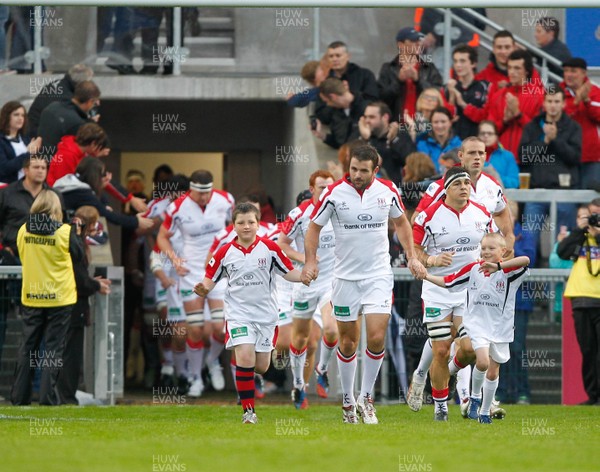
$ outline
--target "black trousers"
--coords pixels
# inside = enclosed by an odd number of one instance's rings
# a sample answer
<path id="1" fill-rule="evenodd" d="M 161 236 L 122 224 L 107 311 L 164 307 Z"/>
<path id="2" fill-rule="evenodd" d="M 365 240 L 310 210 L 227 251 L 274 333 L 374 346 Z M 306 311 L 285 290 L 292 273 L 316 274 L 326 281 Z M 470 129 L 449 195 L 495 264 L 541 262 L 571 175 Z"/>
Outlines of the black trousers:
<path id="1" fill-rule="evenodd" d="M 66 344 L 63 357 L 63 366 L 58 379 L 58 389 L 64 403 L 77 405 L 76 393 L 82 369 L 84 346 L 84 331 L 85 325 L 84 318 L 84 314 L 78 310 L 72 312 L 70 324 L 68 330 Z"/>
<path id="2" fill-rule="evenodd" d="M 63 357 L 69 325 L 71 321 L 72 304 L 63 307 L 49 308 L 35 308 L 22 306 L 24 340 L 20 349 L 15 374 L 15 379 L 11 393 L 11 400 L 14 405 L 29 405 L 31 401 L 32 380 L 36 366 L 42 370 L 39 401 L 40 405 L 58 405 L 64 402 L 57 387 L 57 381 L 64 362 Z M 39 353 L 39 347 L 43 337 L 45 341 L 45 352 Z"/>
<path id="3" fill-rule="evenodd" d="M 581 308 L 573 309 L 573 315 L 576 334 L 582 355 L 582 375 L 584 387 L 588 396 L 591 401 L 596 401 L 600 400 L 600 308 Z"/>

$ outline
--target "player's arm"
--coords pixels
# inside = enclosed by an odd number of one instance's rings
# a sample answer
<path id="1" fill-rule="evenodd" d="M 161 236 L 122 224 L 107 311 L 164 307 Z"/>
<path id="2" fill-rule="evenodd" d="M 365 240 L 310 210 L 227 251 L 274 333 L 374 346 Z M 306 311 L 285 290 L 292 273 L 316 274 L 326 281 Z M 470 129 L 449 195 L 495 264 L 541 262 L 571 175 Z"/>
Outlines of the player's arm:
<path id="1" fill-rule="evenodd" d="M 320 233 L 323 227 L 311 221 L 306 234 L 304 243 L 305 245 L 305 264 L 302 270 L 302 282 L 305 283 L 316 279 L 318 275 L 317 254 Z"/>
<path id="2" fill-rule="evenodd" d="M 164 270 L 161 258 L 160 257 L 160 253 L 153 250 L 151 253 L 149 261 L 150 269 L 154 276 L 158 279 L 161 284 L 162 288 L 165 289 L 175 284 L 175 281 L 167 276 Z"/>
<path id="3" fill-rule="evenodd" d="M 205 277 L 203 281 L 197 284 L 194 288 L 194 293 L 201 297 L 206 297 L 209 292 L 214 288 L 216 284 L 210 278 L 206 277 Z"/>
<path id="4" fill-rule="evenodd" d="M 421 212 L 416 210 L 413 213 L 413 214 L 410 221 L 412 226 L 414 223 L 417 217 Z"/>
<path id="5" fill-rule="evenodd" d="M 182 265 L 185 261 L 185 260 L 177 256 L 171 244 L 170 239 L 170 234 L 167 228 L 163 225 L 162 225 L 156 238 L 156 242 L 160 250 L 170 259 L 173 264 L 178 275 L 183 276 L 187 274 L 190 271 Z"/>
<path id="6" fill-rule="evenodd" d="M 288 272 L 287 274 L 283 276 L 284 279 L 290 282 L 302 282 L 301 277 L 301 272 L 297 269 L 293 269 L 293 270 Z"/>
<path id="7" fill-rule="evenodd" d="M 514 257 L 514 246 L 515 240 L 513 220 L 508 205 L 503 210 L 493 215 L 494 221 L 504 237 L 506 242 L 506 249 L 504 254 L 504 258 L 508 259 Z"/>
<path id="8" fill-rule="evenodd" d="M 277 243 L 279 246 L 288 257 L 294 261 L 304 264 L 305 260 L 305 255 L 302 253 L 292 248 L 291 243 L 294 241 L 283 232 L 281 232 L 278 239 Z"/>
<path id="9" fill-rule="evenodd" d="M 419 279 L 423 279 L 426 273 L 424 265 L 416 254 L 412 231 L 411 223 L 408 220 L 404 212 L 400 217 L 392 218 L 398 239 L 404 250 L 407 258 L 407 265 L 413 275 Z"/>

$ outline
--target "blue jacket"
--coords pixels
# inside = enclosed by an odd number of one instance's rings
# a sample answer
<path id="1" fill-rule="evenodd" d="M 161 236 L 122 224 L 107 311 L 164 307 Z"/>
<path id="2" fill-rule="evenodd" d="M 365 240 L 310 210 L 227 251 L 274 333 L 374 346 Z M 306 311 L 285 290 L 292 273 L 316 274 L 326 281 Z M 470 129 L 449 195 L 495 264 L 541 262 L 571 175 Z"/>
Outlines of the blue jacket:
<path id="1" fill-rule="evenodd" d="M 438 162 L 440 155 L 452 149 L 460 148 L 462 141 L 457 135 L 453 135 L 443 148 L 430 134 L 422 134 L 417 136 L 416 143 L 417 152 L 422 152 L 430 156 L 436 168 L 436 172 L 441 172 L 439 162 Z"/>
<path id="2" fill-rule="evenodd" d="M 22 168 L 24 159 L 30 155 L 26 152 L 17 156 L 9 139 L 4 135 L 0 135 L 0 182 L 11 183 L 18 180 L 18 173 Z M 26 145 L 30 144 L 30 138 L 26 137 L 20 136 L 25 144 Z"/>
<path id="3" fill-rule="evenodd" d="M 530 260 L 530 267 L 535 267 L 537 254 L 535 238 L 532 232 L 522 230 L 521 222 L 516 222 L 514 226 L 515 241 L 514 250 L 515 256 L 528 256 Z M 533 288 L 534 286 L 529 287 L 528 281 L 525 282 L 517 292 L 515 309 L 522 311 L 533 311 L 535 301 L 540 299 L 540 291 L 536 285 L 537 290 Z"/>
<path id="4" fill-rule="evenodd" d="M 519 169 L 512 152 L 508 151 L 499 143 L 497 149 L 492 152 L 488 160 L 485 164 L 484 169 L 491 165 L 498 173 L 505 188 L 519 188 Z"/>
<path id="5" fill-rule="evenodd" d="M 303 108 L 309 105 L 311 102 L 316 101 L 319 96 L 319 87 L 315 87 L 306 90 L 300 93 L 296 93 L 287 100 L 287 105 L 293 107 Z"/>

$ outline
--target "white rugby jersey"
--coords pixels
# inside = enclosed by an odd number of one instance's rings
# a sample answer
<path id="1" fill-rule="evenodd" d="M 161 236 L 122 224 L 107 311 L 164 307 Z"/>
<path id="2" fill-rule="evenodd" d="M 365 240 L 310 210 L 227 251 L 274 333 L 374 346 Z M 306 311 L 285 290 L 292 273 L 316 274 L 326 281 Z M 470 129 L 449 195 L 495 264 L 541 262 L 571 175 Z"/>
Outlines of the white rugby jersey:
<path id="1" fill-rule="evenodd" d="M 470 200 L 484 206 L 490 214 L 495 214 L 502 211 L 506 206 L 506 200 L 501 185 L 492 177 L 482 171 L 475 185 L 471 184 L 471 189 Z M 429 185 L 425 193 L 418 204 L 416 211 L 421 212 L 444 197 L 445 197 L 444 178 L 441 178 Z"/>
<path id="2" fill-rule="evenodd" d="M 447 252 L 454 252 L 452 263 L 449 267 L 433 267 L 427 270 L 433 275 L 448 275 L 479 258 L 481 250 L 480 245 L 481 240 L 486 233 L 491 232 L 492 217 L 485 207 L 471 201 L 459 212 L 447 206 L 444 200 L 440 200 L 418 215 L 413 226 L 413 235 L 414 243 L 423 247 L 427 254 L 434 256 Z M 423 281 L 422 298 L 428 302 L 461 303 L 465 294 L 457 294 L 449 295 L 447 291 L 427 281 Z"/>
<path id="3" fill-rule="evenodd" d="M 503 269 L 487 276 L 479 272 L 482 261 L 470 263 L 455 273 L 444 277 L 444 283 L 449 290 L 461 292 L 466 289 L 467 293 L 466 301 L 467 305 L 463 321 L 468 334 L 475 337 L 482 337 L 492 342 L 503 343 L 511 343 L 514 339 L 514 320 L 516 293 L 529 271 L 527 267 L 511 269 Z"/>
<path id="4" fill-rule="evenodd" d="M 231 224 L 222 230 L 217 233 L 210 248 L 210 252 L 213 254 L 219 249 L 226 244 L 232 241 L 237 235 L 234 229 L 234 225 Z M 268 234 L 272 232 L 276 229 L 276 225 L 260 221 L 257 233 L 258 237 L 268 236 Z"/>
<path id="5" fill-rule="evenodd" d="M 276 324 L 278 320 L 278 306 L 276 296 L 276 284 L 274 274 L 286 275 L 290 271 L 294 269 L 290 260 L 281 250 L 277 244 L 269 239 L 257 237 L 254 243 L 247 250 L 239 245 L 237 236 L 233 241 L 222 247 L 209 262 L 206 268 L 205 276 L 217 283 L 223 276 L 228 278 L 224 301 L 227 320 Z"/>
<path id="6" fill-rule="evenodd" d="M 331 185 L 323 192 L 311 216 L 313 222 L 324 227 L 331 220 L 336 242 L 335 255 L 334 276 L 339 279 L 352 280 L 363 280 L 367 278 L 392 274 L 390 262 L 388 234 L 388 218 L 398 218 L 405 212 L 398 189 L 391 181 L 376 179 L 361 193 L 351 183 L 347 173 L 342 179 Z"/>
<path id="7" fill-rule="evenodd" d="M 304 240 L 310 221 L 311 216 L 315 206 L 312 200 L 306 200 L 289 212 L 288 217 L 282 224 L 282 231 L 293 241 L 300 252 L 304 253 Z M 335 258 L 335 236 L 331 222 L 330 220 L 321 230 L 319 238 L 319 245 L 317 249 L 319 274 L 319 279 L 329 280 L 333 274 Z"/>
<path id="8" fill-rule="evenodd" d="M 186 262 L 186 266 L 197 267 L 203 267 L 209 250 L 216 234 L 224 228 L 231 219 L 234 204 L 234 200 L 231 194 L 214 189 L 210 199 L 204 210 L 191 198 L 189 192 L 181 196 L 168 206 L 163 224 L 170 233 L 175 233 L 176 229 L 180 231 L 183 243 L 182 255 Z"/>
<path id="9" fill-rule="evenodd" d="M 164 218 L 163 214 L 171 202 L 171 200 L 167 198 L 161 198 L 159 199 L 153 199 L 148 203 L 146 212 L 143 215 L 144 217 L 152 219 L 153 218 Z"/>

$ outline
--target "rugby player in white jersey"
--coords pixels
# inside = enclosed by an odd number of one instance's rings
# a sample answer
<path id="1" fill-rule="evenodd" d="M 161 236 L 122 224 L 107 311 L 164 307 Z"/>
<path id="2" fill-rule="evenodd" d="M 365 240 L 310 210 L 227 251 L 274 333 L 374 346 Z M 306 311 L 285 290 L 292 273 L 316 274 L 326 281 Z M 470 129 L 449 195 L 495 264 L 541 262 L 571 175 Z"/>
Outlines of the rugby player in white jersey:
<path id="1" fill-rule="evenodd" d="M 366 145 L 356 147 L 351 151 L 349 173 L 324 191 L 313 213 L 305 240 L 305 264 L 302 273 L 304 283 L 317 279 L 319 272 L 317 257 L 320 231 L 331 220 L 336 240 L 332 300 L 334 315 L 338 323 L 339 344 L 337 353 L 343 399 L 343 423 L 359 423 L 358 414 L 366 424 L 378 424 L 372 396 L 374 385 L 384 357 L 385 336 L 391 311 L 393 278 L 390 262 L 388 234 L 388 220 L 392 219 L 399 240 L 406 252 L 409 268 L 415 277 L 424 276 L 425 269 L 415 256 L 410 223 L 404 214 L 404 208 L 398 190 L 392 182 L 376 178 L 379 156 L 373 147 Z M 365 315 L 367 347 L 364 359 L 361 390 L 357 401 L 354 395 L 354 382 L 357 364 L 356 355 L 360 333 L 359 317 Z"/>
<path id="2" fill-rule="evenodd" d="M 293 379 L 292 401 L 297 409 L 302 408 L 306 398 L 305 386 L 308 382 L 311 372 L 304 374 L 307 357 L 308 341 L 311 334 L 312 321 L 318 309 L 321 316 L 324 335 L 321 344 L 320 359 L 316 368 L 317 380 L 317 392 L 320 397 L 327 398 L 329 384 L 327 374 L 329 361 L 336 346 L 338 336 L 336 323 L 332 316 L 331 293 L 334 260 L 335 238 L 332 225 L 329 221 L 321 232 L 317 252 L 320 274 L 319 279 L 307 287 L 303 285 L 297 285 L 293 293 L 292 328 L 292 337 L 290 345 L 290 356 Z M 333 174 L 324 170 L 316 170 L 309 178 L 309 190 L 313 198 L 304 201 L 292 210 L 282 225 L 283 230 L 278 239 L 278 244 L 290 259 L 304 265 L 304 238 L 309 226 L 310 218 L 322 192 L 334 182 Z M 292 247 L 293 241 L 298 251 Z"/>
<path id="3" fill-rule="evenodd" d="M 252 204 L 242 203 L 237 206 L 233 214 L 233 221 L 238 237 L 218 250 L 207 266 L 205 277 L 194 288 L 195 293 L 201 297 L 206 297 L 220 279 L 226 277 L 228 281 L 225 293 L 225 304 L 227 317 L 226 330 L 226 348 L 234 350 L 236 358 L 236 385 L 244 412 L 241 422 L 253 424 L 258 422 L 254 402 L 255 389 L 254 382 L 254 372 L 264 373 L 268 369 L 277 334 L 278 306 L 277 308 L 275 273 L 280 273 L 287 281 L 300 282 L 300 274 L 276 243 L 268 239 L 256 237 L 261 213 Z"/>
<path id="4" fill-rule="evenodd" d="M 190 191 L 171 203 L 167 209 L 165 220 L 157 237 L 157 243 L 161 251 L 168 256 L 180 278 L 180 291 L 186 312 L 188 368 L 191 384 L 188 395 L 192 397 L 200 397 L 204 388 L 201 376 L 204 353 L 204 298 L 199 298 L 194 292 L 194 285 L 204 277 L 206 256 L 216 234 L 225 227 L 230 220 L 234 204 L 234 200 L 231 194 L 213 189 L 213 176 L 208 170 L 197 170 L 190 176 Z M 208 305 L 210 309 L 214 332 L 222 332 L 224 324 L 222 284 L 208 296 Z M 175 253 L 169 238 L 176 230 L 180 231 L 183 242 L 182 253 Z"/>
<path id="5" fill-rule="evenodd" d="M 428 275 L 425 280 L 451 291 L 467 292 L 467 304 L 464 320 L 464 326 L 468 336 L 462 342 L 471 344 L 476 354 L 476 362 L 472 378 L 472 390 L 468 411 L 468 418 L 477 420 L 481 423 L 492 423 L 491 408 L 498 385 L 500 364 L 506 363 L 510 358 L 509 344 L 514 340 L 514 321 L 516 294 L 525 276 L 529 274 L 527 267 L 530 261 L 527 256 L 520 256 L 507 261 L 502 260 L 506 242 L 499 233 L 492 233 L 484 236 L 481 242 L 481 256 L 482 260 L 468 264 L 455 273 L 444 277 Z"/>
<path id="6" fill-rule="evenodd" d="M 437 201 L 418 216 L 413 227 L 415 250 L 419 258 L 431 271 L 432 275 L 448 275 L 468 263 L 473 262 L 479 257 L 481 240 L 486 233 L 492 230 L 492 218 L 486 208 L 470 200 L 471 182 L 468 172 L 463 167 L 453 167 L 446 172 L 444 179 L 446 197 Z M 433 399 L 435 403 L 435 421 L 445 421 L 449 418 L 447 406 L 449 373 L 448 364 L 449 353 L 453 338 L 452 333 L 453 325 L 459 337 L 465 336 L 462 322 L 465 306 L 465 292 L 451 294 L 424 280 L 422 290 L 424 314 L 423 321 L 427 328 L 434 356 L 430 371 Z"/>
<path id="7" fill-rule="evenodd" d="M 492 177 L 483 171 L 486 160 L 485 145 L 478 137 L 469 137 L 464 140 L 458 153 L 461 163 L 460 165 L 466 169 L 471 179 L 471 200 L 485 207 L 493 216 L 495 225 L 505 236 L 507 247 L 504 257 L 507 259 L 513 256 L 514 238 L 512 218 L 501 185 Z M 433 353 L 430 338 L 424 344 L 419 364 L 412 377 L 407 399 L 407 403 L 412 410 L 419 411 L 422 406 L 424 388 L 427 376 L 433 357 Z M 463 366 L 467 367 L 458 374 L 457 390 L 462 401 L 467 401 L 470 384 L 470 368 L 468 356 L 458 353 L 457 361 L 459 366 L 450 362 L 450 368 L 453 375 Z M 430 184 L 412 217 L 413 224 L 419 214 L 431 205 L 444 198 L 445 198 L 444 179 L 442 178 Z"/>

